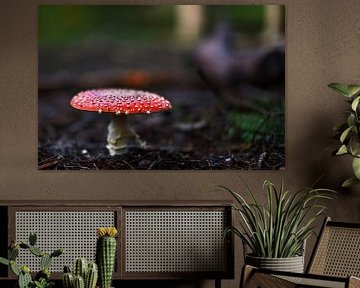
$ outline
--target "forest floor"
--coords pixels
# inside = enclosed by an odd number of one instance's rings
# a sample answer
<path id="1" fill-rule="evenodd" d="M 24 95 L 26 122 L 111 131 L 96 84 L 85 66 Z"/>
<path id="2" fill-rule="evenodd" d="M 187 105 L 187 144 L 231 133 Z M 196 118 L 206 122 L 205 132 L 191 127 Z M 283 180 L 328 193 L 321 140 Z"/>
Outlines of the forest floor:
<path id="1" fill-rule="evenodd" d="M 157 50 L 146 52 L 153 61 L 159 59 L 156 72 L 151 70 L 151 62 L 147 67 L 145 58 L 141 60 L 142 67 L 115 60 L 121 51 L 112 54 L 100 49 L 84 50 L 76 52 L 47 50 L 39 52 L 39 117 L 38 170 L 76 170 L 80 169 L 93 170 L 119 169 L 164 170 L 210 170 L 233 169 L 283 169 L 285 165 L 284 122 L 284 114 L 270 112 L 251 126 L 253 131 L 244 131 L 248 125 L 243 125 L 241 118 L 244 112 L 223 103 L 220 97 L 198 79 L 195 72 L 183 65 L 184 54 L 177 58 L 173 55 L 178 52 L 161 53 Z M 111 115 L 76 110 L 69 105 L 70 100 L 79 91 L 94 87 L 126 87 L 144 89 L 162 95 L 172 103 L 173 109 L 169 111 L 147 115 L 133 115 L 128 117 L 132 127 L 147 144 L 145 148 L 130 148 L 124 155 L 110 156 L 106 147 L 107 127 L 111 119 Z M 263 129 L 265 122 L 277 117 L 281 126 L 280 136 Z M 141 52 L 132 50 L 126 51 L 130 59 Z M 172 67 L 169 71 L 159 70 L 163 67 Z M 67 67 L 66 71 L 59 70 L 58 67 Z M 188 75 L 195 74 L 194 79 Z"/>

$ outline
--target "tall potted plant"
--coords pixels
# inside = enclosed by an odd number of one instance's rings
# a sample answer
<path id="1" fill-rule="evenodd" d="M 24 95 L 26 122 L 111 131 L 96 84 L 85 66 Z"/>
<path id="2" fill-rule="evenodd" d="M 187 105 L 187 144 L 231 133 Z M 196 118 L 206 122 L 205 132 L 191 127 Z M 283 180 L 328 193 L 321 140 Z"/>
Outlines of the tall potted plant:
<path id="1" fill-rule="evenodd" d="M 343 182 L 342 186 L 345 187 L 360 183 L 360 105 L 360 85 L 346 85 L 339 83 L 332 83 L 327 86 L 332 89 L 342 96 L 346 97 L 347 102 L 350 104 L 350 108 L 347 114 L 347 121 L 338 125 L 334 129 L 338 134 L 337 136 L 340 142 L 339 146 L 334 153 L 336 155 L 350 155 L 352 158 L 352 165 L 354 176 L 350 178 Z"/>
<path id="2" fill-rule="evenodd" d="M 243 244 L 247 249 L 244 249 L 245 263 L 256 267 L 274 270 L 283 271 L 298 272 L 302 273 L 304 268 L 304 248 L 305 242 L 314 232 L 316 219 L 324 213 L 326 207 L 318 204 L 318 200 L 325 199 L 331 199 L 331 196 L 334 191 L 327 189 L 322 189 L 306 188 L 294 193 L 285 190 L 283 184 L 279 189 L 267 179 L 264 183 L 264 188 L 267 194 L 267 202 L 265 206 L 260 204 L 256 199 L 253 192 L 243 180 L 246 190 L 252 201 L 247 201 L 238 193 L 224 186 L 219 186 L 223 189 L 229 192 L 234 198 L 236 202 L 233 207 L 240 217 L 239 227 L 232 226 L 226 229 L 226 233 L 232 232 L 241 238 Z"/>

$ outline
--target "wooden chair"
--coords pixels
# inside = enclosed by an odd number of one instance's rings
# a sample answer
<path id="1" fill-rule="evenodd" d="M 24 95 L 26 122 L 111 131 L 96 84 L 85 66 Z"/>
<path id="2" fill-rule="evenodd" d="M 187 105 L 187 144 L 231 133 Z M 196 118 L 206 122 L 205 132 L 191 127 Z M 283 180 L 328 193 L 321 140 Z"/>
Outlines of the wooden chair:
<path id="1" fill-rule="evenodd" d="M 312 287 L 351 288 L 360 287 L 360 224 L 351 223 L 333 222 L 330 218 L 326 218 L 323 225 L 305 274 L 286 272 L 282 272 L 260 269 L 247 265 L 243 268 L 240 287 L 245 288 L 254 288 L 293 287 Z"/>

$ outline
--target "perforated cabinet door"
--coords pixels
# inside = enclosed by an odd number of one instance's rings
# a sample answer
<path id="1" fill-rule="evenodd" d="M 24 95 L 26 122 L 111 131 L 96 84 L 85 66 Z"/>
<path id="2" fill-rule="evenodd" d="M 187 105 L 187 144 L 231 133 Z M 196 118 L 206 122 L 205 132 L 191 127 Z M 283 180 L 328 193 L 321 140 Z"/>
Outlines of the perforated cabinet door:
<path id="1" fill-rule="evenodd" d="M 50 268 L 51 272 L 62 272 L 64 265 L 72 266 L 75 258 L 84 257 L 91 261 L 95 261 L 96 241 L 96 230 L 98 227 L 111 226 L 116 226 L 115 220 L 116 212 L 112 211 L 40 211 L 20 210 L 15 212 L 15 221 L 16 225 L 15 232 L 16 242 L 24 241 L 28 243 L 29 232 L 36 232 L 38 241 L 37 246 L 45 252 L 50 253 L 57 249 L 62 248 L 66 251 L 64 254 L 54 259 Z M 18 258 L 18 262 L 28 265 L 31 271 L 40 271 L 40 259 L 27 251 L 21 250 Z"/>
<path id="2" fill-rule="evenodd" d="M 190 209 L 163 209 L 144 209 L 134 210 L 130 209 L 125 211 L 125 271 L 126 275 L 152 275 L 168 275 L 182 273 L 224 273 L 228 270 L 227 248 L 224 241 L 223 232 L 227 225 L 226 213 L 222 210 L 194 210 Z"/>

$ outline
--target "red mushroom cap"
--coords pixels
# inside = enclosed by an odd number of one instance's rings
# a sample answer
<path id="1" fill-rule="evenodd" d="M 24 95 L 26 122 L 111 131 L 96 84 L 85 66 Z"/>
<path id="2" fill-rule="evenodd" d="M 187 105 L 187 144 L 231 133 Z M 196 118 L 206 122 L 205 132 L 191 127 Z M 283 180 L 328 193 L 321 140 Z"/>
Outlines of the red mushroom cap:
<path id="1" fill-rule="evenodd" d="M 123 89 L 98 89 L 94 90 L 88 90 L 79 93 L 73 97 L 70 103 L 74 108 L 81 110 L 103 112 L 110 112 L 118 114 L 133 114 L 152 113 L 172 109 L 170 102 L 163 97 L 156 94 L 142 91 Z"/>

